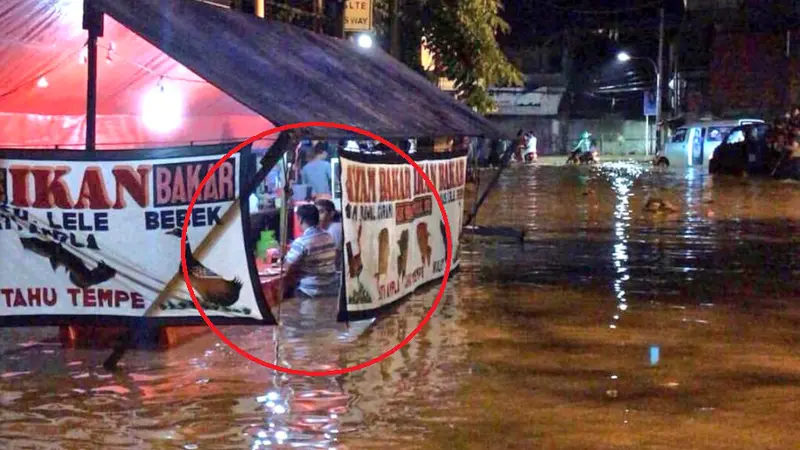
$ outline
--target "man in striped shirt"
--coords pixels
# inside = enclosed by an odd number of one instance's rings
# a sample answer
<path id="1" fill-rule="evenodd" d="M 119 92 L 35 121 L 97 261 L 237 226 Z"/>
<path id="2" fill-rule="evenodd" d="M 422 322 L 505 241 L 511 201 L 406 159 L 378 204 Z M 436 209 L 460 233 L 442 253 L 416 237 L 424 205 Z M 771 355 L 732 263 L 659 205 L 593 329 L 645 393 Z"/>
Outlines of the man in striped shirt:
<path id="1" fill-rule="evenodd" d="M 333 237 L 319 226 L 319 212 L 314 204 L 298 206 L 296 215 L 303 233 L 292 242 L 290 249 L 285 258 L 288 276 L 296 280 L 297 297 L 315 297 L 334 296 L 338 295 L 339 281 L 336 266 L 336 244 Z"/>

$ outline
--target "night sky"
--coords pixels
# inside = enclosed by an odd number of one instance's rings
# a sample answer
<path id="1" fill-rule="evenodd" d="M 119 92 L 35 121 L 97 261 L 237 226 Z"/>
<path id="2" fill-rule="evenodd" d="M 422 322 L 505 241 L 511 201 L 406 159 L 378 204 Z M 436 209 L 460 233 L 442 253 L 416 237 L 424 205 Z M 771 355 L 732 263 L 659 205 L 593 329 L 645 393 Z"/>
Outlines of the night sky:
<path id="1" fill-rule="evenodd" d="M 596 89 L 601 86 L 612 86 L 630 89 L 648 88 L 654 85 L 653 69 L 645 60 L 621 65 L 615 59 L 617 52 L 624 50 L 632 54 L 657 59 L 658 46 L 659 7 L 663 5 L 665 9 L 665 25 L 667 38 L 680 23 L 683 11 L 683 0 L 653 1 L 649 0 L 505 0 L 502 15 L 512 28 L 510 34 L 498 36 L 501 46 L 511 54 L 516 50 L 536 45 L 570 28 L 584 31 L 579 40 L 581 45 L 576 49 L 574 65 L 583 86 L 584 96 L 591 96 L 602 103 L 610 103 L 611 96 L 602 94 L 598 98 Z M 641 107 L 641 91 L 615 95 L 618 106 L 637 109 Z M 592 30 L 618 28 L 618 40 L 610 39 L 607 34 L 591 34 Z M 669 48 L 665 43 L 665 57 Z"/>

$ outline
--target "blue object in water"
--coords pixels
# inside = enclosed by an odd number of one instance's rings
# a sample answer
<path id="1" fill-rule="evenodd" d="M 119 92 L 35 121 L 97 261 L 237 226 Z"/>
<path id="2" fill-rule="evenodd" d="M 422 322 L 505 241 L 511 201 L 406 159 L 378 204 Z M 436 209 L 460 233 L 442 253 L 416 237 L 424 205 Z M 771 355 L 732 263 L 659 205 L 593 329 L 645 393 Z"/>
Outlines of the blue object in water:
<path id="1" fill-rule="evenodd" d="M 659 361 L 660 355 L 660 347 L 655 345 L 651 346 L 650 347 L 650 365 L 653 366 L 657 365 Z"/>

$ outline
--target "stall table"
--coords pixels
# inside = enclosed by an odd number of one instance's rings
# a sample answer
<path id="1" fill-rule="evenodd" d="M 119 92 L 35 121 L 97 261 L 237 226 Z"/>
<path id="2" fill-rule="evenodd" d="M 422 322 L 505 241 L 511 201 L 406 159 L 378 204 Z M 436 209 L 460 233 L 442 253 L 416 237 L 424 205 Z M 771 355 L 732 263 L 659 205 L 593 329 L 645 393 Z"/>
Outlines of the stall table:
<path id="1" fill-rule="evenodd" d="M 72 325 L 59 327 L 59 340 L 64 348 L 111 348 L 128 329 L 124 327 L 117 327 L 82 325 Z M 194 326 L 168 326 L 156 328 L 149 332 L 145 331 L 143 335 L 139 337 L 140 347 L 165 349 L 176 347 L 194 338 L 212 331 L 206 324 Z M 279 302 L 280 285 L 282 278 L 280 274 L 259 276 L 260 285 L 264 293 L 265 298 L 270 308 L 275 307 Z M 267 267 L 260 259 L 256 261 L 260 273 Z"/>

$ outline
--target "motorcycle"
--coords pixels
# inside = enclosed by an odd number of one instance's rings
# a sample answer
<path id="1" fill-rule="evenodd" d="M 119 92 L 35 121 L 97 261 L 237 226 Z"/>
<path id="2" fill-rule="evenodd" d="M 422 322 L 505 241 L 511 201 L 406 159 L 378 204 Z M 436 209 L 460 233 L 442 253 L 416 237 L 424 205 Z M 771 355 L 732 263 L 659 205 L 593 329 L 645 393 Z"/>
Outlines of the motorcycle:
<path id="1" fill-rule="evenodd" d="M 596 150 L 591 151 L 587 152 L 581 152 L 577 150 L 571 153 L 566 162 L 566 164 L 576 164 L 580 165 L 591 164 L 595 164 L 599 163 L 599 156 Z"/>

